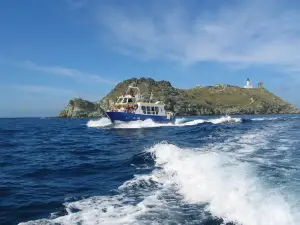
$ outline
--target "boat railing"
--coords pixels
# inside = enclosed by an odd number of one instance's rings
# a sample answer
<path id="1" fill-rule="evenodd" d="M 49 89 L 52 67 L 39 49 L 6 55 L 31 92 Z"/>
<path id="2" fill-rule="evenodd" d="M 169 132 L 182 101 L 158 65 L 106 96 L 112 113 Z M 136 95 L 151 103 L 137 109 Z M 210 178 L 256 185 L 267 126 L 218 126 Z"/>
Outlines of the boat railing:
<path id="1" fill-rule="evenodd" d="M 130 102 L 132 103 L 124 103 L 118 104 L 118 103 L 114 105 L 113 106 L 111 109 L 112 112 L 122 112 L 131 113 L 135 113 L 135 112 L 137 109 L 137 104 L 136 106 L 135 102 Z"/>

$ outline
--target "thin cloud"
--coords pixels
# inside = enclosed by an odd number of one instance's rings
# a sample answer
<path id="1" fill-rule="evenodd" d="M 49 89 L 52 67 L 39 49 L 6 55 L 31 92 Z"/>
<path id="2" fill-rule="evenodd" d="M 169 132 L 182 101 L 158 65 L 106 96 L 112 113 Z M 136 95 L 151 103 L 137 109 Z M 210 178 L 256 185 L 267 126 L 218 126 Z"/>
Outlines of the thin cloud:
<path id="1" fill-rule="evenodd" d="M 77 97 L 85 99 L 92 101 L 98 101 L 103 97 L 101 94 L 97 93 L 87 92 L 77 91 L 69 89 L 63 88 L 59 88 L 41 85 L 21 84 L 11 84 L 10 87 L 18 90 L 24 92 L 32 94 L 38 94 L 38 96 L 58 96 L 62 97 L 63 96 L 67 98 L 73 97 Z"/>
<path id="2" fill-rule="evenodd" d="M 182 7 L 173 7 L 163 14 L 156 16 L 138 12 L 134 13 L 131 10 L 129 14 L 124 10 L 117 10 L 114 8 L 105 11 L 108 13 L 101 14 L 100 21 L 104 25 L 115 45 L 124 52 L 129 54 L 138 56 L 143 55 L 147 58 L 154 59 L 161 59 L 178 62 L 187 65 L 206 61 L 222 63 L 239 68 L 243 68 L 252 65 L 264 65 L 280 67 L 282 69 L 287 69 L 300 70 L 300 15 L 299 11 L 277 7 L 274 3 L 270 4 L 260 3 L 255 1 L 255 3 L 247 4 L 240 4 L 233 6 L 225 6 L 217 11 L 211 12 L 199 11 L 192 20 L 188 12 Z"/>
<path id="3" fill-rule="evenodd" d="M 100 77 L 100 76 L 84 72 L 74 69 L 56 66 L 42 66 L 35 63 L 31 61 L 22 61 L 24 62 L 19 62 L 18 64 L 23 67 L 30 70 L 43 72 L 46 73 L 57 75 L 64 76 L 81 80 L 85 80 L 93 82 L 109 84 L 115 84 L 115 81 L 110 80 Z"/>
<path id="4" fill-rule="evenodd" d="M 67 4 L 70 10 L 76 10 L 81 8 L 87 5 L 88 0 L 64 0 Z"/>
<path id="5" fill-rule="evenodd" d="M 38 94 L 43 94 L 60 95 L 75 95 L 76 93 L 75 91 L 66 89 L 55 88 L 46 86 L 38 85 L 24 85 L 14 84 L 16 85 L 12 85 L 12 87 L 21 91 L 29 93 Z"/>
<path id="6" fill-rule="evenodd" d="M 82 73 L 78 71 L 73 69 L 65 68 L 56 66 L 50 67 L 37 65 L 37 64 L 30 61 L 23 61 L 25 62 L 21 62 L 20 65 L 28 69 L 38 71 L 55 74 L 58 75 L 66 76 L 71 77 L 75 77 L 81 74 Z"/>

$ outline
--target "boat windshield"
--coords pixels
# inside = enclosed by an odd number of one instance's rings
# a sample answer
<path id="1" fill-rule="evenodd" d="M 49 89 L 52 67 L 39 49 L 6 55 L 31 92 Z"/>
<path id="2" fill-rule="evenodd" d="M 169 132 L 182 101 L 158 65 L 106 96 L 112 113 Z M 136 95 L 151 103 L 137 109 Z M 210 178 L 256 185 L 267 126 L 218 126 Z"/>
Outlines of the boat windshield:
<path id="1" fill-rule="evenodd" d="M 134 102 L 132 98 L 119 98 L 117 101 L 117 103 L 133 103 Z"/>

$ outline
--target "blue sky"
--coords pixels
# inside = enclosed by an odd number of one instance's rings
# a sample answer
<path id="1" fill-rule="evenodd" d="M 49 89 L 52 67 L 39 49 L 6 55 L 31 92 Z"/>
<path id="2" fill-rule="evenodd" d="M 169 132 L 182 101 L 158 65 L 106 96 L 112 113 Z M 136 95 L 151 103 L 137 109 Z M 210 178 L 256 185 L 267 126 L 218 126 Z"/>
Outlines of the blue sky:
<path id="1" fill-rule="evenodd" d="M 286 100 L 300 107 L 300 96 L 298 90 L 300 86 L 300 3 L 296 1 L 275 1 L 191 0 L 187 1 L 173 0 L 160 1 L 112 0 L 101 1 L 93 0 L 2 0 L 0 6 L 0 117 L 41 116 L 54 116 L 74 97 L 80 97 L 94 101 L 99 100 L 109 92 L 117 82 L 133 77 L 151 77 L 158 80 L 170 80 L 174 87 L 189 88 L 198 85 L 214 85 L 218 83 L 224 83 L 243 86 L 248 76 L 255 86 L 261 80 L 267 88 Z"/>

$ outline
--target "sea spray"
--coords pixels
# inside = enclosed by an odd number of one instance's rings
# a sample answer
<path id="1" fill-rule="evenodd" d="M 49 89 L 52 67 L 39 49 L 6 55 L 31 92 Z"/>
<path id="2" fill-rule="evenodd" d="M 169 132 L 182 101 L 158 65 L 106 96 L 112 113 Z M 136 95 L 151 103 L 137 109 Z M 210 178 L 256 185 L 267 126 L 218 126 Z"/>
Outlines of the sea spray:
<path id="1" fill-rule="evenodd" d="M 102 118 L 101 118 L 97 120 L 92 120 L 88 121 L 87 126 L 92 128 L 93 127 L 106 127 L 110 125 L 111 125 L 111 121 L 108 118 L 104 117 Z"/>
<path id="2" fill-rule="evenodd" d="M 223 117 L 212 119 L 205 120 L 203 119 L 187 120 L 186 118 L 182 118 L 176 119 L 175 123 L 157 123 L 149 119 L 142 121 L 121 122 L 117 122 L 117 123 L 113 125 L 113 128 L 124 129 L 136 129 L 143 128 L 164 127 L 173 127 L 175 126 L 180 127 L 187 126 L 191 126 L 203 123 L 210 123 L 214 124 L 227 123 L 238 123 L 242 121 L 241 118 L 235 118 L 228 116 L 223 116 Z M 102 118 L 98 120 L 92 120 L 88 121 L 87 126 L 92 128 L 99 127 L 99 128 L 103 127 L 107 127 L 111 125 L 112 125 L 109 119 L 105 118 Z"/>

